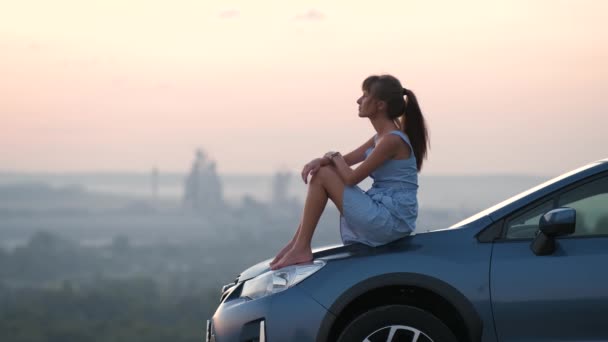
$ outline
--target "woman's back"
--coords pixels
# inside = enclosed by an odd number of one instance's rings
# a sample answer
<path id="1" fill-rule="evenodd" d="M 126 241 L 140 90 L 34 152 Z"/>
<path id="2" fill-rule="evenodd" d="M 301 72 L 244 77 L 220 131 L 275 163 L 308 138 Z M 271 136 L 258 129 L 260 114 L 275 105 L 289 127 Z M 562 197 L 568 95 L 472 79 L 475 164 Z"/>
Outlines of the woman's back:
<path id="1" fill-rule="evenodd" d="M 392 159 L 385 162 L 370 174 L 370 176 L 374 181 L 372 186 L 376 188 L 395 188 L 415 190 L 418 188 L 418 175 L 416 159 L 409 139 L 406 134 L 399 130 L 395 130 L 388 133 L 399 136 L 410 148 L 410 157 L 406 159 Z M 366 158 L 373 150 L 373 146 L 366 151 Z M 375 136 L 373 141 L 377 141 L 377 136 Z"/>

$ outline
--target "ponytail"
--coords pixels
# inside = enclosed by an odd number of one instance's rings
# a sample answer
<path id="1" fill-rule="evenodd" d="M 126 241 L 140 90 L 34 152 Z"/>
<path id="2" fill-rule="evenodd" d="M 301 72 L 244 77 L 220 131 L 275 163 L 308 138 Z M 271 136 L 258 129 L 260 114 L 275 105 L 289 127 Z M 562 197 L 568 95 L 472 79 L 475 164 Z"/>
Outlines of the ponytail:
<path id="1" fill-rule="evenodd" d="M 409 138 L 412 145 L 413 151 L 416 158 L 418 172 L 422 170 L 423 161 L 427 156 L 427 150 L 430 145 L 426 123 L 415 95 L 411 90 L 403 88 L 403 93 L 406 97 L 405 104 L 405 109 L 404 113 L 401 117 L 400 126 L 403 131 Z"/>

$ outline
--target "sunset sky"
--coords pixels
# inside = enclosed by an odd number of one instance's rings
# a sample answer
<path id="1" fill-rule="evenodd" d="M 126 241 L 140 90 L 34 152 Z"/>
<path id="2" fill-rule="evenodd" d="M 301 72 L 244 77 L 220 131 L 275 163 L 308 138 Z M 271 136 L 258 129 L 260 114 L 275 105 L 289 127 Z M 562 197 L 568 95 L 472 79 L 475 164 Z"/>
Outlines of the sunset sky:
<path id="1" fill-rule="evenodd" d="M 608 155 L 608 1 L 571 0 L 359 1 L 316 1 L 104 0 L 0 1 L 0 171 L 149 171 L 153 166 L 163 171 L 186 171 L 197 147 L 203 147 L 222 173 L 267 173 L 279 168 L 299 170 L 303 164 L 329 150 L 348 152 L 375 134 L 368 120 L 356 117 L 361 81 L 370 74 L 392 73 L 417 94 L 431 132 L 431 150 L 423 173 L 436 174 L 518 173 L 556 175 Z"/>

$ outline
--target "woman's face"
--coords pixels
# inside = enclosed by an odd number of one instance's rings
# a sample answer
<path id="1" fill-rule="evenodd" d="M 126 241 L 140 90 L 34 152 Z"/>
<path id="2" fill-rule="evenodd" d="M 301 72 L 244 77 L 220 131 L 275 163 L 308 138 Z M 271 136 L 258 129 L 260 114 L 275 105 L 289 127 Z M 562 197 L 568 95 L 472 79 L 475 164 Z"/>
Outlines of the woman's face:
<path id="1" fill-rule="evenodd" d="M 377 102 L 369 93 L 369 92 L 364 90 L 362 95 L 357 101 L 357 102 L 359 106 L 359 116 L 362 117 L 369 117 L 375 114 L 376 110 L 376 102 Z"/>

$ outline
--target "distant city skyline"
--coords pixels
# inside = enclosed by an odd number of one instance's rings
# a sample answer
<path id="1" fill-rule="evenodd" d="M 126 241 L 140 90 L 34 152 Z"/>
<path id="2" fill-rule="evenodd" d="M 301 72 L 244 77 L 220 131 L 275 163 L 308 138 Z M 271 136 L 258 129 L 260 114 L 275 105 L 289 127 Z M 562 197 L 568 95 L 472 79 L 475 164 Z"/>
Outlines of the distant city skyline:
<path id="1" fill-rule="evenodd" d="M 361 81 L 370 74 L 392 73 L 417 94 L 430 128 L 431 150 L 423 174 L 512 174 L 555 175 L 608 156 L 608 103 L 604 98 L 608 88 L 608 2 L 600 0 L 509 0 L 493 1 L 477 0 L 430 2 L 421 0 L 360 2 L 344 1 L 217 1 L 149 2 L 137 0 L 75 1 L 25 0 L 0 4 L 0 155 L 0 171 L 33 172 L 77 172 L 106 171 L 149 172 L 155 167 L 161 172 L 187 172 L 196 148 L 203 148 L 222 174 L 256 173 L 269 174 L 280 168 L 297 173 L 305 163 L 329 150 L 351 151 L 375 133 L 367 120 L 356 117 Z"/>

